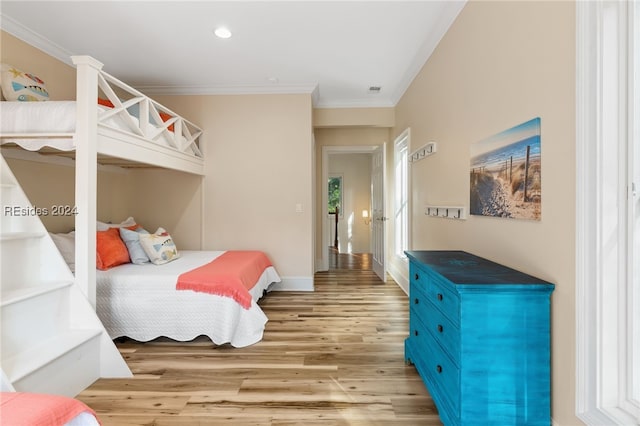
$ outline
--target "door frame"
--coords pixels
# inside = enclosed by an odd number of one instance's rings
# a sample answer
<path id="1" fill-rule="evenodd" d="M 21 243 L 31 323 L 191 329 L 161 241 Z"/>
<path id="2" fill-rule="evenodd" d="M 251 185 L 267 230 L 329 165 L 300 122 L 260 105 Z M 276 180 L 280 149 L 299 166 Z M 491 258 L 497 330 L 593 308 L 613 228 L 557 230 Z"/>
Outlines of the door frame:
<path id="1" fill-rule="evenodd" d="M 322 244 L 320 261 L 318 267 L 318 271 L 327 271 L 329 268 L 329 241 L 327 229 L 328 225 L 328 196 L 326 188 L 329 175 L 328 170 L 330 154 L 352 154 L 365 153 L 372 154 L 379 145 L 365 145 L 361 146 L 322 146 L 322 190 L 321 237 Z M 383 182 L 383 193 L 386 193 L 386 189 L 385 182 Z M 386 234 L 383 238 L 383 244 L 386 244 Z"/>

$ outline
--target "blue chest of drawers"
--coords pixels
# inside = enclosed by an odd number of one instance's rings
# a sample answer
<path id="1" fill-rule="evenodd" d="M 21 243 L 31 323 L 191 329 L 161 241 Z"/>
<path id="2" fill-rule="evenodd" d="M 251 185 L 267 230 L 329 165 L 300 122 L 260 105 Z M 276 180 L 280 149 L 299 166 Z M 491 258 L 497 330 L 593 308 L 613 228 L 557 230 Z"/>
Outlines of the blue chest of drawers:
<path id="1" fill-rule="evenodd" d="M 405 360 L 414 364 L 435 402 L 444 425 L 550 425 L 550 296 L 554 288 L 553 284 L 462 251 L 406 251 L 410 264 L 410 334 L 405 343 Z"/>

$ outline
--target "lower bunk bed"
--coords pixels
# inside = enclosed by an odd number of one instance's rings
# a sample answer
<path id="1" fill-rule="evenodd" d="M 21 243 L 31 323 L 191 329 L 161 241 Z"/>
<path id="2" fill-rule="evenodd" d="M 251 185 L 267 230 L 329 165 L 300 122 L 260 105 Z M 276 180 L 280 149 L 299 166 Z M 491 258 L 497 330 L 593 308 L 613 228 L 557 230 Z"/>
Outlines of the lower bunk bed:
<path id="1" fill-rule="evenodd" d="M 149 341 L 159 337 L 166 337 L 179 341 L 189 341 L 201 335 L 208 336 L 216 346 L 228 343 L 235 347 L 244 347 L 261 341 L 267 318 L 257 302 L 268 290 L 271 284 L 281 280 L 270 261 L 267 267 L 265 261 L 253 261 L 245 255 L 261 254 L 261 252 L 221 251 L 195 251 L 181 250 L 179 258 L 161 265 L 151 263 L 139 264 L 128 263 L 103 271 L 97 271 L 96 311 L 111 338 L 128 337 L 140 341 Z"/>

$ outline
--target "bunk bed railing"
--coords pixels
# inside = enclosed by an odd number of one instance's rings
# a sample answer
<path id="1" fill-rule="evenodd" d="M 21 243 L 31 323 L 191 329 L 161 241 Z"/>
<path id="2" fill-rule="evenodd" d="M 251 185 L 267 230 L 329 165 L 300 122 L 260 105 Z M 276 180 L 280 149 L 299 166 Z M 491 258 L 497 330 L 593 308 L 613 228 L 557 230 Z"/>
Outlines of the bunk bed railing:
<path id="1" fill-rule="evenodd" d="M 99 90 L 114 107 L 98 111 L 98 125 L 105 127 L 112 127 L 106 121 L 116 115 L 126 124 L 132 134 L 152 141 L 162 145 L 162 136 L 168 143 L 169 147 L 181 152 L 201 158 L 203 157 L 199 144 L 199 139 L 202 134 L 202 130 L 194 124 L 125 83 L 103 71 L 98 70 L 98 84 Z"/>

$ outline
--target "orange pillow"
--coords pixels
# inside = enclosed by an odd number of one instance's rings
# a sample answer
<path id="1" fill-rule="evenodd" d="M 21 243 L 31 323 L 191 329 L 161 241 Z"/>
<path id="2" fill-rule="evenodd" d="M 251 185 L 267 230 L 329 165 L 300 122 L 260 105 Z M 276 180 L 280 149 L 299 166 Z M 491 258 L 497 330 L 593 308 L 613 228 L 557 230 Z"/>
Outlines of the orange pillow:
<path id="1" fill-rule="evenodd" d="M 100 270 L 106 270 L 115 266 L 130 262 L 129 254 L 125 244 L 122 240 L 118 228 L 110 228 L 105 231 L 97 231 L 96 236 L 96 267 Z"/>
<path id="2" fill-rule="evenodd" d="M 165 122 L 174 117 L 164 112 L 160 111 L 159 114 L 163 121 Z M 168 126 L 168 130 L 173 132 L 174 130 L 174 124 L 170 124 L 172 125 Z"/>
<path id="3" fill-rule="evenodd" d="M 103 98 L 98 97 L 98 104 L 106 107 L 113 108 L 114 108 L 114 105 L 110 100 Z"/>

